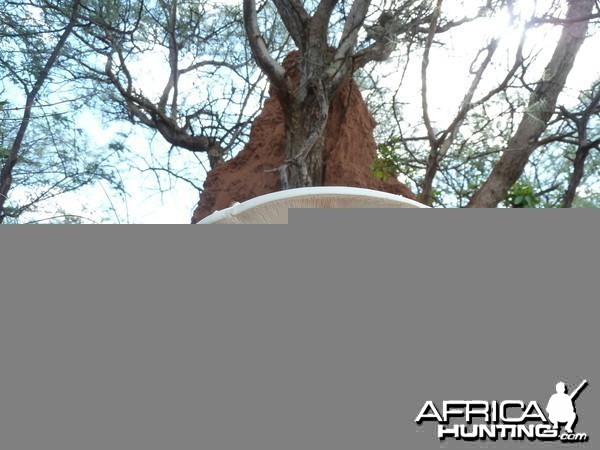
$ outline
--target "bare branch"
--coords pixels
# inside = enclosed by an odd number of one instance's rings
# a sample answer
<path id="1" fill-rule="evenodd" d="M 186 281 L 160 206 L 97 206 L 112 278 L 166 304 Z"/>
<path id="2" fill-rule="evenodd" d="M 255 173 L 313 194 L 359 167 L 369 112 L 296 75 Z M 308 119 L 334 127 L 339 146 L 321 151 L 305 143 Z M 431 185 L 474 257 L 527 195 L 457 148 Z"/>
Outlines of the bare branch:
<path id="1" fill-rule="evenodd" d="M 574 122 L 578 134 L 577 149 L 573 163 L 573 171 L 570 177 L 569 183 L 564 197 L 563 208 L 571 208 L 576 196 L 577 190 L 583 179 L 585 168 L 585 164 L 590 152 L 593 148 L 597 148 L 600 144 L 600 139 L 593 141 L 588 141 L 588 126 L 590 117 L 600 104 L 600 86 L 596 86 L 597 90 L 592 96 L 590 103 L 581 113 L 578 118 L 576 114 L 570 113 L 563 108 L 561 108 L 565 116 Z"/>
<path id="2" fill-rule="evenodd" d="M 305 37 L 305 31 L 308 27 L 310 17 L 302 5 L 302 3 L 297 0 L 273 0 L 278 12 L 293 40 L 296 45 L 299 49 L 304 49 L 307 43 Z"/>
<path id="3" fill-rule="evenodd" d="M 42 87 L 48 78 L 50 72 L 56 63 L 77 22 L 77 13 L 80 7 L 81 0 L 75 0 L 73 4 L 69 21 L 44 66 L 37 77 L 34 86 L 27 94 L 25 107 L 21 123 L 6 159 L 0 173 L 0 223 L 2 223 L 5 217 L 4 208 L 5 203 L 12 185 L 12 175 L 13 169 L 18 160 L 24 138 L 30 122 L 32 109 L 35 102 Z"/>
<path id="4" fill-rule="evenodd" d="M 158 108 L 164 113 L 170 92 L 173 91 L 171 110 L 171 119 L 175 121 L 177 114 L 178 82 L 179 76 L 178 62 L 179 58 L 179 51 L 176 33 L 178 0 L 173 0 L 169 12 L 167 27 L 168 42 L 169 54 L 168 59 L 170 71 L 169 78 L 163 92 L 158 104 Z"/>
<path id="5" fill-rule="evenodd" d="M 256 61 L 259 66 L 267 76 L 275 88 L 282 92 L 286 91 L 285 74 L 285 70 L 278 62 L 274 60 L 266 46 L 258 25 L 256 6 L 255 0 L 244 0 L 243 4 L 244 14 L 244 21 L 246 32 L 251 49 Z"/>
<path id="6" fill-rule="evenodd" d="M 531 96 L 528 109 L 516 132 L 510 140 L 505 150 L 486 181 L 483 185 L 475 194 L 469 203 L 468 207 L 495 207 L 506 195 L 511 187 L 521 176 L 528 162 L 531 155 L 536 148 L 536 142 L 544 131 L 553 115 L 558 97 L 563 89 L 578 52 L 586 36 L 588 28 L 588 21 L 578 21 L 565 26 L 556 47 L 553 55 L 545 70 L 543 79 L 539 83 Z M 578 0 L 570 3 L 566 18 L 569 20 L 590 15 L 596 3 L 596 0 Z"/>
<path id="7" fill-rule="evenodd" d="M 376 25 L 367 28 L 368 38 L 374 41 L 371 45 L 356 54 L 354 58 L 354 69 L 363 67 L 370 62 L 379 61 L 384 61 L 388 59 L 397 46 L 399 41 L 398 37 L 404 35 L 413 35 L 422 34 L 429 35 L 432 29 L 431 26 L 434 13 L 424 15 L 420 14 L 413 18 L 408 20 L 397 13 L 396 14 L 383 11 Z M 443 24 L 439 23 L 439 18 L 436 22 L 434 33 L 437 34 L 444 33 L 464 24 L 472 22 L 484 16 L 486 8 L 482 8 L 477 15 L 471 17 L 467 17 L 454 21 L 450 21 Z"/>
<path id="8" fill-rule="evenodd" d="M 335 7 L 338 3 L 339 0 L 321 0 L 318 6 L 312 19 L 311 29 L 318 35 L 326 35 L 328 30 L 330 20 Z"/>
<path id="9" fill-rule="evenodd" d="M 357 41 L 359 32 L 366 18 L 367 13 L 372 0 L 355 0 L 347 17 L 344 27 L 333 61 L 327 69 L 325 75 L 332 80 L 334 86 L 340 83 L 343 78 L 345 78 L 350 67 L 348 64 L 351 60 Z M 343 66 L 348 66 L 345 71 Z"/>
<path id="10" fill-rule="evenodd" d="M 203 60 L 205 61 L 200 61 L 193 64 L 183 69 L 179 69 L 178 74 L 180 76 L 187 73 L 192 72 L 200 68 L 209 66 L 216 67 L 222 67 L 227 68 L 234 72 L 245 66 L 242 64 L 232 64 L 225 61 L 209 60 Z"/>
<path id="11" fill-rule="evenodd" d="M 421 80 L 422 84 L 421 95 L 422 108 L 423 118 L 430 144 L 432 148 L 438 146 L 436 136 L 432 126 L 431 120 L 429 114 L 428 99 L 427 90 L 428 86 L 427 81 L 427 74 L 429 63 L 429 57 L 441 11 L 443 0 L 437 0 L 436 7 L 432 16 L 430 29 L 425 46 L 421 68 Z"/>

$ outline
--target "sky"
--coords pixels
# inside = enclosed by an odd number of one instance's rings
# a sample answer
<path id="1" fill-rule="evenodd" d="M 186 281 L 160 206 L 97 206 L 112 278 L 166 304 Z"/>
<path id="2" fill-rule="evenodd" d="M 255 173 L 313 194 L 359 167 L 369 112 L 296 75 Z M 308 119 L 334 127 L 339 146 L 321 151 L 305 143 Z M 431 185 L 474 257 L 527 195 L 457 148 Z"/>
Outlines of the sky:
<path id="1" fill-rule="evenodd" d="M 169 179 L 163 174 L 161 178 L 162 186 L 166 188 L 171 182 L 170 189 L 159 190 L 155 174 L 151 172 L 144 173 L 132 167 L 131 161 L 120 165 L 118 173 L 126 188 L 127 195 L 123 196 L 113 190 L 105 180 L 71 193 L 65 193 L 55 199 L 44 202 L 39 211 L 23 214 L 21 222 L 46 222 L 60 219 L 58 211 L 64 211 L 70 215 L 77 216 L 85 223 L 149 223 L 182 224 L 189 223 L 195 206 L 199 199 L 198 191 L 185 182 L 174 179 Z M 170 147 L 160 137 L 154 138 L 152 134 L 143 128 L 116 122 L 107 127 L 98 115 L 90 111 L 86 111 L 78 117 L 78 124 L 85 132 L 91 145 L 104 148 L 124 130 L 128 135 L 125 144 L 131 154 L 127 156 L 141 168 L 146 166 L 153 153 L 160 156 L 168 154 Z M 179 151 L 180 156 L 173 158 L 175 168 L 186 164 L 196 166 L 197 162 L 191 160 L 189 152 Z M 12 196 L 17 198 L 27 193 L 14 188 Z"/>
<path id="2" fill-rule="evenodd" d="M 107 219 L 111 222 L 132 223 L 189 223 L 195 206 L 199 199 L 199 192 L 186 183 L 176 179 L 171 179 L 172 188 L 162 193 L 158 188 L 154 173 L 141 173 L 137 170 L 126 167 L 120 171 L 129 194 L 126 198 L 112 197 L 109 212 Z M 142 160 L 150 160 L 152 154 L 161 155 L 167 155 L 171 147 L 160 136 L 154 137 L 152 133 L 142 127 L 125 124 L 114 124 L 107 129 L 98 118 L 89 112 L 84 119 L 86 131 L 97 146 L 106 146 L 115 134 L 125 129 L 128 135 L 125 145 L 132 152 L 140 157 L 140 167 L 144 167 Z M 177 151 L 179 156 L 172 159 L 176 167 L 188 164 L 198 166 L 190 157 L 189 151 Z M 106 192 L 96 189 L 89 189 L 90 204 L 101 203 L 107 203 Z M 169 182 L 164 174 L 162 179 L 165 187 Z"/>
<path id="3" fill-rule="evenodd" d="M 129 195 L 125 198 L 116 195 L 106 185 L 61 197 L 57 205 L 92 222 L 103 221 L 114 223 L 189 223 L 199 196 L 199 192 L 187 183 L 171 178 L 172 189 L 160 193 L 155 173 L 143 173 L 129 167 L 122 167 L 121 174 Z M 432 119 L 440 128 L 444 128 L 457 110 L 471 78 L 468 71 L 471 60 L 483 43 L 492 36 L 502 36 L 501 46 L 497 53 L 497 63 L 501 69 L 503 57 L 507 62 L 510 58 L 510 48 L 514 48 L 519 38 L 519 25 L 510 27 L 507 15 L 488 20 L 480 20 L 463 28 L 447 35 L 448 44 L 444 50 L 433 48 L 428 75 L 429 95 Z M 153 139 L 153 134 L 140 126 L 135 127 L 120 123 L 105 124 L 100 117 L 88 110 L 80 115 L 78 123 L 89 136 L 92 145 L 104 147 L 120 132 L 127 134 L 125 145 L 139 162 L 151 160 L 151 155 L 166 155 L 171 147 L 159 136 Z M 588 87 L 600 74 L 597 52 L 593 40 L 588 40 L 582 49 L 568 83 L 569 87 Z M 161 92 L 168 72 L 161 54 L 148 55 L 139 64 L 139 74 L 145 92 Z M 561 30 L 555 27 L 530 32 L 528 43 L 529 47 L 540 51 L 536 69 L 540 74 L 550 57 Z M 405 80 L 400 91 L 400 97 L 420 107 L 421 68 L 419 58 L 414 58 L 409 66 Z M 175 168 L 197 167 L 201 170 L 193 155 L 186 151 L 176 151 L 177 155 L 171 160 Z M 562 104 L 568 105 L 577 99 L 578 89 L 565 90 L 560 100 Z M 418 120 L 421 113 L 417 107 L 403 111 L 410 121 Z M 391 62 L 380 66 L 382 72 L 398 70 Z M 30 216 L 37 220 L 42 220 L 45 213 L 51 215 L 52 205 L 48 205 L 47 212 Z M 398 77 L 391 77 L 386 81 L 392 89 L 398 82 Z M 188 82 L 187 88 L 193 93 L 194 86 Z M 517 2 L 530 7 L 534 2 Z M 498 69 L 497 78 L 502 77 L 504 72 Z M 528 17 L 533 11 L 524 11 L 524 17 Z M 487 86 L 483 85 L 479 93 L 485 92 Z M 162 177 L 161 182 L 166 183 L 168 178 Z M 165 67 L 163 71 L 156 68 Z"/>

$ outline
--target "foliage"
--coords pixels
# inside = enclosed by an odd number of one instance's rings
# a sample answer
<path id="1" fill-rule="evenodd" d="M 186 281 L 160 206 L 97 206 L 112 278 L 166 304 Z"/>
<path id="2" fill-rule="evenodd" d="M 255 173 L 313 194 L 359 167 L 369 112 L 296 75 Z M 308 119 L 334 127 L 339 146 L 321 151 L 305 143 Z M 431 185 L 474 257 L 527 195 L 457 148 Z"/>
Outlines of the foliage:
<path id="1" fill-rule="evenodd" d="M 596 59 L 579 56 L 569 76 L 556 102 L 547 94 L 557 85 L 551 61 L 568 61 L 571 55 L 559 51 L 562 29 L 581 32 L 584 21 L 587 28 L 583 53 L 598 47 L 598 6 L 589 0 L 579 2 L 479 0 L 344 2 L 274 0 L 265 2 L 219 2 L 215 0 L 81 0 L 29 0 L 25 2 L 0 0 L 0 166 L 6 166 L 23 120 L 27 96 L 34 89 L 77 4 L 80 8 L 72 31 L 35 99 L 14 171 L 12 190 L 4 210 L 8 221 L 24 221 L 65 194 L 83 192 L 105 183 L 114 198 L 128 194 L 123 175 L 133 171 L 154 173 L 160 192 L 182 180 L 199 192 L 207 172 L 233 157 L 247 141 L 251 124 L 268 94 L 268 79 L 251 48 L 241 4 L 255 4 L 259 29 L 269 54 L 277 62 L 308 38 L 291 18 L 285 16 L 286 6 L 301 4 L 308 17 L 323 13 L 322 4 L 332 7 L 325 34 L 327 44 L 334 50 L 347 31 L 351 8 L 368 5 L 353 46 L 335 65 L 340 72 L 350 67 L 377 122 L 378 158 L 371 168 L 373 178 L 401 177 L 426 202 L 438 207 L 466 207 L 496 174 L 493 170 L 514 152 L 515 137 L 534 130 L 524 165 L 504 181 L 500 205 L 511 208 L 600 206 L 600 151 L 600 69 Z M 132 148 L 129 133 L 114 138 L 112 143 L 97 145 L 79 123 L 83 113 L 101 116 L 108 129 L 125 121 L 149 131 L 154 144 Z M 311 77 L 332 62 L 311 59 L 319 52 L 304 48 L 305 86 L 311 86 Z M 77 222 L 78 212 L 58 205 L 56 218 Z M 592 9 L 585 21 L 567 18 L 588 4 Z"/>
<path id="2" fill-rule="evenodd" d="M 124 190 L 109 162 L 114 155 L 98 148 L 89 147 L 85 132 L 75 125 L 77 112 L 85 107 L 87 99 L 73 87 L 72 64 L 59 53 L 55 64 L 50 62 L 65 29 L 65 14 L 69 12 L 70 5 L 63 2 L 34 1 L 29 3 L 4 2 L 0 11 L 0 21 L 3 25 L 0 35 L 0 80 L 4 96 L 11 99 L 0 102 L 0 166 L 3 170 L 2 182 L 7 181 L 13 188 L 3 203 L 0 216 L 13 223 L 21 221 L 23 214 L 33 212 L 45 202 L 103 180 L 118 192 Z M 15 163 L 14 168 L 8 166 L 12 159 Z"/>
<path id="3" fill-rule="evenodd" d="M 533 186 L 518 181 L 511 189 L 503 202 L 505 206 L 513 208 L 535 208 L 539 204 L 539 200 L 536 196 Z"/>

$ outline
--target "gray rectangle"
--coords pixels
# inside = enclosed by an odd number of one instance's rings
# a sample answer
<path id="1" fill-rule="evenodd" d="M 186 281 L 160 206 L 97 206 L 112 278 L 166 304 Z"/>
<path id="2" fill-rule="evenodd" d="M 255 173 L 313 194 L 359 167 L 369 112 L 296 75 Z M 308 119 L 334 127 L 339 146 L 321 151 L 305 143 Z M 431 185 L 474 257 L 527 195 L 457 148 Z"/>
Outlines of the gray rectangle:
<path id="1" fill-rule="evenodd" d="M 1 227 L 0 241 L 0 447 L 12 450 L 167 449 L 247 450 L 493 448 L 557 448 L 565 444 L 507 440 L 492 442 L 438 441 L 433 422 L 418 425 L 413 421 L 426 401 L 463 400 L 536 400 L 543 409 L 560 379 L 573 388 L 585 377 L 590 383 L 575 401 L 579 419 L 575 430 L 591 435 L 584 448 L 597 446 L 594 427 L 598 420 L 598 269 L 597 213 L 396 210 L 346 211 L 292 211 L 290 224 L 282 227 L 116 227 Z"/>

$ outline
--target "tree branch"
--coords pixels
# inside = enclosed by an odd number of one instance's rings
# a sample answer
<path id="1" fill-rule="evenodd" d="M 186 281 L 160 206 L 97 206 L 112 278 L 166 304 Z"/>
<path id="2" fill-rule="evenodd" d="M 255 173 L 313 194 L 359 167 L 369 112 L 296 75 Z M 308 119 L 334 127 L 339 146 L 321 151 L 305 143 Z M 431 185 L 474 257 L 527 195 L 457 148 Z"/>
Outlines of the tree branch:
<path id="1" fill-rule="evenodd" d="M 592 114 L 600 104 L 600 85 L 597 91 L 593 94 L 589 105 L 584 109 L 579 118 L 574 114 L 570 113 L 563 108 L 561 108 L 566 117 L 574 122 L 578 136 L 578 146 L 573 163 L 573 171 L 569 180 L 569 184 L 565 193 L 563 204 L 562 208 L 571 208 L 576 196 L 577 190 L 583 179 L 585 170 L 585 164 L 591 150 L 600 144 L 600 139 L 590 142 L 588 139 L 588 130 L 589 120 Z"/>
<path id="2" fill-rule="evenodd" d="M 498 47 L 499 39 L 493 39 L 483 51 L 487 51 L 484 59 L 477 70 L 470 86 L 464 97 L 456 116 L 450 125 L 434 143 L 431 147 L 425 175 L 422 185 L 422 201 L 430 206 L 432 201 L 431 194 L 433 190 L 433 184 L 441 161 L 447 154 L 456 139 L 463 124 L 469 112 L 472 108 L 472 100 L 485 72 L 489 65 Z M 474 65 L 481 53 L 479 53 L 475 59 Z"/>
<path id="3" fill-rule="evenodd" d="M 427 74 L 429 63 L 429 57 L 441 11 L 443 0 L 437 0 L 435 11 L 431 19 L 431 25 L 425 46 L 421 68 L 421 99 L 424 124 L 426 128 L 429 141 L 432 148 L 437 147 L 438 145 L 429 114 L 428 99 L 427 90 L 428 92 Z"/>
<path id="4" fill-rule="evenodd" d="M 385 11 L 383 11 L 376 25 L 367 28 L 367 36 L 374 41 L 371 45 L 359 52 L 354 57 L 354 67 L 355 69 L 364 67 L 368 63 L 377 61 L 379 62 L 384 61 L 389 58 L 398 45 L 398 37 L 407 34 L 411 35 L 424 34 L 428 35 L 431 31 L 431 25 L 434 13 L 425 15 L 421 15 L 409 20 L 396 14 Z M 440 24 L 438 20 L 434 30 L 435 34 L 444 33 L 466 23 L 471 22 L 480 18 L 484 15 L 486 8 L 482 8 L 478 14 L 472 17 L 466 17 L 458 20 Z"/>
<path id="5" fill-rule="evenodd" d="M 545 70 L 544 76 L 540 81 L 531 96 L 528 108 L 516 132 L 510 140 L 503 154 L 484 183 L 469 202 L 468 207 L 495 207 L 506 195 L 511 187 L 521 176 L 533 151 L 537 148 L 536 142 L 544 131 L 553 115 L 558 97 L 564 87 L 578 52 L 586 37 L 589 21 L 577 21 L 564 27 L 552 57 Z M 590 15 L 597 0 L 578 0 L 570 2 L 566 18 L 569 20 Z"/>
<path id="6" fill-rule="evenodd" d="M 297 0 L 273 0 L 277 10 L 296 46 L 301 50 L 305 49 L 307 43 L 305 37 L 305 31 L 308 27 L 310 17 L 302 5 L 302 3 Z"/>
<path id="7" fill-rule="evenodd" d="M 5 217 L 4 208 L 5 203 L 12 185 L 12 171 L 18 160 L 24 138 L 31 119 L 31 114 L 33 106 L 42 87 L 46 81 L 73 30 L 77 22 L 77 13 L 80 7 L 81 0 L 75 0 L 73 4 L 69 21 L 44 66 L 38 75 L 31 91 L 27 93 L 25 107 L 21 123 L 7 157 L 0 173 L 0 223 L 2 223 Z"/>
<path id="8" fill-rule="evenodd" d="M 274 87 L 282 93 L 286 91 L 287 86 L 285 80 L 285 71 L 283 67 L 273 59 L 268 49 L 260 31 L 258 24 L 256 5 L 255 0 L 243 0 L 244 23 L 248 40 L 253 54 L 258 65 L 267 76 Z"/>
<path id="9" fill-rule="evenodd" d="M 344 27 L 333 61 L 327 69 L 325 73 L 326 77 L 332 80 L 334 86 L 338 85 L 345 77 L 350 69 L 349 62 L 350 62 L 357 42 L 359 32 L 366 18 L 367 13 L 372 0 L 355 0 L 347 17 Z M 345 65 L 348 69 L 343 69 Z"/>

